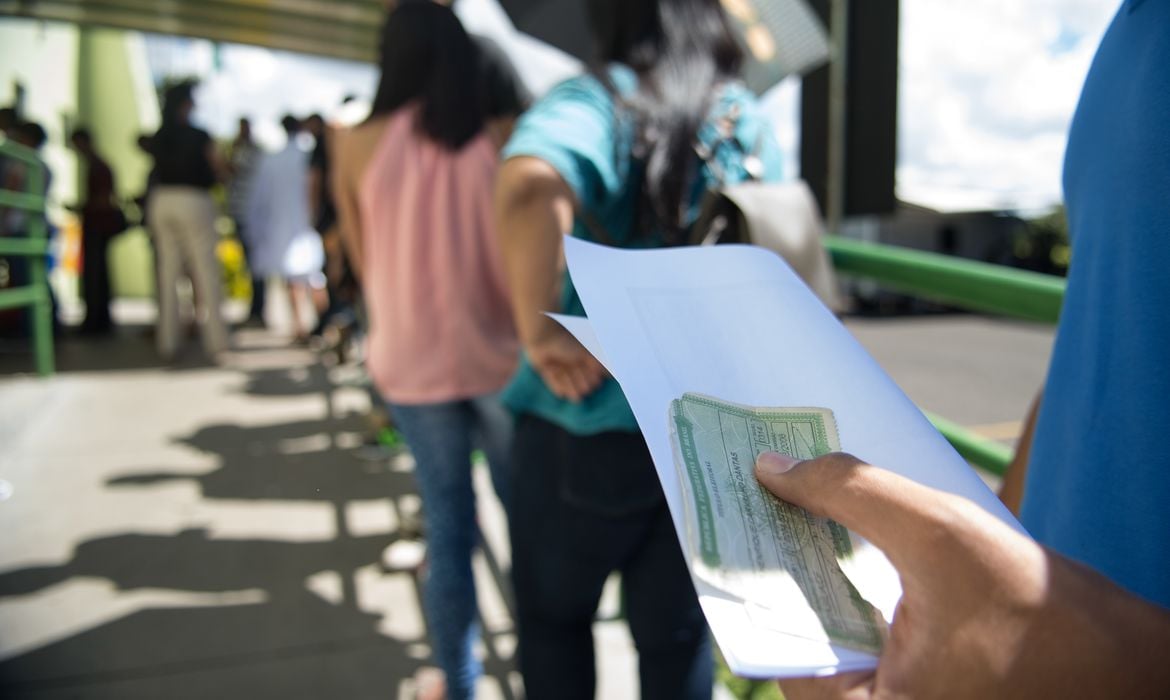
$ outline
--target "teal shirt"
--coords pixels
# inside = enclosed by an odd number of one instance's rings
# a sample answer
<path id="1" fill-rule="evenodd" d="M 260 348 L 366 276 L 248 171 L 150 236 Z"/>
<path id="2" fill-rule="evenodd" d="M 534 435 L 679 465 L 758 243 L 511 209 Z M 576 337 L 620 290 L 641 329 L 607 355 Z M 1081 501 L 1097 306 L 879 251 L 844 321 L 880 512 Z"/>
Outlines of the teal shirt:
<path id="1" fill-rule="evenodd" d="M 614 101 L 596 76 L 583 75 L 558 84 L 520 119 L 502 158 L 532 156 L 550 164 L 571 188 L 581 209 L 612 238 L 607 243 L 628 247 L 656 247 L 655 236 L 633 236 L 631 231 L 641 175 L 640 166 L 631 156 L 635 132 L 629 119 L 615 116 Z M 515 413 L 531 413 L 580 436 L 610 431 L 637 431 L 638 425 L 618 383 L 611 378 L 578 404 L 554 396 L 524 356 L 516 374 L 502 395 L 505 402 Z M 714 156 L 724 173 L 725 185 L 749 178 L 741 165 L 742 153 L 755 153 L 763 163 L 765 181 L 779 180 L 781 155 L 768 120 L 761 114 L 755 97 L 739 83 L 723 87 L 709 119 L 700 129 L 699 140 L 710 148 L 720 141 L 714 121 L 738 108 L 735 137 L 743 151 L 728 144 L 718 147 Z M 692 220 L 697 217 L 703 193 L 720 182 L 704 163 L 692 193 L 689 213 Z M 585 311 L 567 273 L 560 301 L 562 313 L 584 317 Z M 610 78 L 621 93 L 630 94 L 636 89 L 636 75 L 626 67 L 616 66 L 610 69 Z M 595 240 L 578 216 L 571 232 L 574 237 Z"/>

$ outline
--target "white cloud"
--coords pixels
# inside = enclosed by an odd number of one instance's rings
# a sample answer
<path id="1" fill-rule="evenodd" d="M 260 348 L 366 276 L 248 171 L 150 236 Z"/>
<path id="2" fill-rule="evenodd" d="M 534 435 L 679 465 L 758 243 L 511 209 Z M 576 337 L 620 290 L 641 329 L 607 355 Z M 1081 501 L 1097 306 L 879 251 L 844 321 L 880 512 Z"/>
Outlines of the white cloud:
<path id="1" fill-rule="evenodd" d="M 962 3 L 946 3 L 935 0 L 902 0 L 898 188 L 901 199 L 947 209 L 979 207 L 1028 208 L 1048 205 L 1061 200 L 1060 175 L 1066 132 L 1085 75 L 1099 40 L 1121 0 L 968 0 Z"/>

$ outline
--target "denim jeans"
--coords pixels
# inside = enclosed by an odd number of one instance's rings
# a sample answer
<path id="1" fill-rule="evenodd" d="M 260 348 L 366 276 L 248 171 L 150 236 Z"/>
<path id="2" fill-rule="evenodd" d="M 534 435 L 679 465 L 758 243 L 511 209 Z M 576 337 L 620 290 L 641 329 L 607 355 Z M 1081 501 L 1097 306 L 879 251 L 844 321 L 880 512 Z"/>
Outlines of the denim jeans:
<path id="1" fill-rule="evenodd" d="M 496 493 L 508 508 L 507 460 L 512 428 L 510 415 L 494 396 L 434 404 L 414 405 L 390 404 L 390 411 L 414 456 L 416 476 L 422 499 L 428 551 L 428 571 L 424 584 L 424 604 L 435 661 L 447 676 L 447 698 L 457 700 L 474 697 L 474 685 L 483 668 L 472 652 L 477 633 L 476 596 L 471 563 L 472 552 L 479 539 L 470 458 L 473 448 L 481 448 L 487 457 Z"/>
<path id="2" fill-rule="evenodd" d="M 517 419 L 513 458 L 514 473 L 510 530 L 513 549 L 513 577 L 518 619 L 520 665 L 529 700 L 566 699 L 592 700 L 595 692 L 595 668 L 592 625 L 605 580 L 613 570 L 621 573 L 627 621 L 638 652 L 642 700 L 709 699 L 712 693 L 713 669 L 708 632 L 648 450 L 640 434 L 615 432 L 576 437 L 553 424 L 528 414 Z"/>

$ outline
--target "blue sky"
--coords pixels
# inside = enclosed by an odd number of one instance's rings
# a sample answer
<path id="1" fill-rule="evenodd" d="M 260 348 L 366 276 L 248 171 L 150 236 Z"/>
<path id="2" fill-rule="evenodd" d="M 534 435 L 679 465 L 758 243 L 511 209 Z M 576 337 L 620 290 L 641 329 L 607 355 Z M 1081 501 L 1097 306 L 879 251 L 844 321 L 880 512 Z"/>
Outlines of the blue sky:
<path id="1" fill-rule="evenodd" d="M 988 208 L 1041 209 L 1060 201 L 1060 173 L 1066 130 L 1096 45 L 1121 0 L 903 0 L 900 65 L 898 194 L 904 200 L 945 209 Z M 232 132 L 239 113 L 251 115 L 261 139 L 275 146 L 281 138 L 277 123 L 282 113 L 330 112 L 347 92 L 369 96 L 376 77 L 372 67 L 291 55 L 250 47 L 226 46 L 219 55 L 223 70 L 203 81 L 201 120 L 220 135 Z M 519 57 L 517 66 L 538 91 L 575 70 L 573 63 L 513 33 L 492 0 L 462 0 L 460 10 L 475 31 L 491 35 Z M 797 173 L 799 83 L 790 80 L 765 97 L 779 137 L 788 155 L 788 173 Z M 152 52 L 169 72 L 209 73 L 214 63 L 209 43 L 183 41 L 184 51 Z"/>

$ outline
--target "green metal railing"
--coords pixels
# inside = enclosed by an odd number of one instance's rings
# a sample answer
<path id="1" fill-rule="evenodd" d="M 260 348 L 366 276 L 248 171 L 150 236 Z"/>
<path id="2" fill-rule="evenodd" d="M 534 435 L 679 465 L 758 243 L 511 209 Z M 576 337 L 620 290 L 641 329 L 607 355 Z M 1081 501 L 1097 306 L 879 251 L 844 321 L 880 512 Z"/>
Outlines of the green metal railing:
<path id="1" fill-rule="evenodd" d="M 1054 323 L 1058 320 L 1066 282 L 1062 278 L 944 255 L 829 236 L 825 242 L 837 271 L 845 275 L 870 279 L 889 289 L 967 309 L 1027 320 Z M 1003 475 L 1012 456 L 1009 448 L 980 436 L 938 415 L 926 415 L 964 458 L 983 469 L 998 475 Z"/>
<path id="2" fill-rule="evenodd" d="M 52 305 L 47 278 L 46 261 L 49 251 L 45 213 L 46 204 L 44 195 L 46 178 L 45 167 L 34 151 L 9 141 L 0 141 L 0 157 L 24 163 L 27 168 L 26 192 L 15 192 L 0 189 L 0 208 L 27 211 L 28 229 L 23 237 L 6 236 L 0 237 L 0 257 L 28 257 L 28 285 L 0 290 L 0 310 L 29 307 L 32 318 L 32 332 L 36 369 L 40 375 L 52 375 L 54 368 L 52 317 Z"/>

